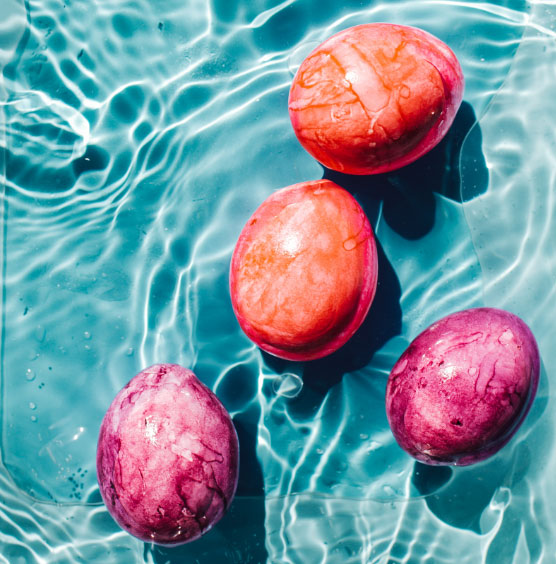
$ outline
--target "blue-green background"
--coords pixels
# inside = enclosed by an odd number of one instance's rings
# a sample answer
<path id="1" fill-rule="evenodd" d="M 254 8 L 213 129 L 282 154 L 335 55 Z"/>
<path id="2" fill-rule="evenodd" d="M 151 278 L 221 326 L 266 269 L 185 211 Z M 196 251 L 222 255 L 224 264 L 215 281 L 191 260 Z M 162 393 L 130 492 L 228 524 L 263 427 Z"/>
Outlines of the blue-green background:
<path id="1" fill-rule="evenodd" d="M 3 0 L 0 9 L 0 140 L 2 277 L 0 529 L 0 562 L 12 563 L 323 563 L 556 563 L 553 406 L 556 239 L 555 167 L 556 7 L 553 2 L 395 2 L 142 0 Z M 325 175 L 350 190 L 369 214 L 380 246 L 380 285 L 368 319 L 350 343 L 330 358 L 305 364 L 284 362 L 261 353 L 240 331 L 230 306 L 227 271 L 235 240 L 251 213 L 274 189 Z M 328 36 L 350 25 L 383 20 L 422 27 L 448 43 L 461 61 L 466 80 L 464 103 L 448 136 L 435 150 L 412 166 L 381 177 L 349 177 L 325 171 L 298 145 L 288 120 L 287 95 L 294 72 L 305 55 Z M 237 496 L 229 513 L 204 539 L 172 550 L 145 545 L 118 529 L 101 503 L 95 476 L 95 449 L 99 424 L 115 393 L 140 369 L 156 362 L 177 362 L 190 368 L 217 393 L 234 418 L 241 445 L 241 473 Z M 429 468 L 416 463 L 400 450 L 390 434 L 384 411 L 384 388 L 390 368 L 411 339 L 434 320 L 453 311 L 478 305 L 506 308 L 524 318 L 537 337 L 543 361 L 541 385 L 531 413 L 515 438 L 493 459 L 466 469 Z"/>

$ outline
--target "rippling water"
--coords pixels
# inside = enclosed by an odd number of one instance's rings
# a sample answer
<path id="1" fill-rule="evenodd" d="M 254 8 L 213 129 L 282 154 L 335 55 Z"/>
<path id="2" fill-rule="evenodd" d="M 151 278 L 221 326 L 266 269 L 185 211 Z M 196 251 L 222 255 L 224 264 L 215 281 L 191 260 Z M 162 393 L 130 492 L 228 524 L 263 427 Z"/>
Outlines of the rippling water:
<path id="1" fill-rule="evenodd" d="M 383 2 L 175 0 L 3 0 L 0 11 L 2 209 L 2 467 L 0 471 L 0 561 L 9 563 L 138 562 L 406 563 L 556 562 L 554 424 L 550 384 L 553 377 L 556 258 L 555 146 L 556 8 L 553 2 Z M 422 27 L 446 41 L 459 56 L 466 78 L 465 102 L 447 139 L 431 154 L 403 170 L 373 179 L 326 174 L 352 191 L 371 217 L 381 249 L 379 290 L 368 319 L 349 345 L 324 361 L 289 363 L 264 355 L 243 336 L 232 313 L 228 292 L 228 266 L 235 241 L 248 216 L 273 190 L 292 183 L 321 177 L 324 171 L 298 145 L 288 120 L 288 86 L 303 57 L 322 40 L 344 27 L 371 21 L 389 21 Z M 116 392 L 142 367 L 162 360 L 187 365 L 219 395 L 234 417 L 242 449 L 240 485 L 231 511 L 209 535 L 191 545 L 170 550 L 142 544 L 118 529 L 100 502 L 94 464 L 99 422 Z M 544 365 L 539 395 L 522 431 L 496 458 L 471 468 L 429 468 L 416 463 L 398 449 L 388 428 L 383 403 L 387 374 L 410 340 L 435 319 L 455 310 L 482 304 L 507 308 L 525 318 L 538 338 Z"/>

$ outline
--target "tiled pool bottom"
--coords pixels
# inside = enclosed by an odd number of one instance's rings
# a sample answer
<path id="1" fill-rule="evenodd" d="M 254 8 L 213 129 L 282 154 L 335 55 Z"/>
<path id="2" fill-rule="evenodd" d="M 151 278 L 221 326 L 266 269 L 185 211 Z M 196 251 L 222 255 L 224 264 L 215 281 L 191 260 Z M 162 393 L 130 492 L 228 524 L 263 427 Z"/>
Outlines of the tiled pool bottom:
<path id="1" fill-rule="evenodd" d="M 407 563 L 556 562 L 552 394 L 555 253 L 554 220 L 555 10 L 553 3 L 343 2 L 148 2 L 41 2 L 6 2 L 2 27 L 4 187 L 2 223 L 2 468 L 0 476 L 0 562 L 138 562 Z M 324 171 L 297 145 L 287 115 L 287 93 L 295 68 L 311 48 L 338 29 L 370 21 L 388 21 L 420 26 L 446 41 L 459 56 L 466 78 L 465 102 L 451 135 L 438 151 L 410 169 L 379 179 L 342 179 L 369 214 L 382 250 L 379 292 L 368 321 L 347 349 L 325 361 L 300 364 L 281 362 L 261 354 L 240 332 L 230 307 L 227 284 L 228 266 L 235 240 L 249 215 L 270 192 L 287 184 L 321 177 Z M 193 369 L 219 396 L 234 417 L 242 450 L 239 494 L 226 518 L 201 541 L 172 550 L 145 545 L 119 530 L 100 503 L 94 465 L 97 429 L 115 392 L 144 366 L 161 361 L 177 362 Z M 382 405 L 387 374 L 408 341 L 433 320 L 455 310 L 482 304 L 510 309 L 528 322 L 538 339 L 544 366 L 538 397 L 522 430 L 493 460 L 466 469 L 431 469 L 415 464 L 393 443 Z"/>

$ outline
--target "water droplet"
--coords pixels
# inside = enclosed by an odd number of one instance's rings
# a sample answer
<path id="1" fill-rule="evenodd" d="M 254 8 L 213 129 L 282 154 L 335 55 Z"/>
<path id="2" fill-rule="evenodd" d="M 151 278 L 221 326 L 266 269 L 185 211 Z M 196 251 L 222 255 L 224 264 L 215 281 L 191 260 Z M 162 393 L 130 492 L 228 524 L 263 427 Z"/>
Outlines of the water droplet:
<path id="1" fill-rule="evenodd" d="M 32 369 L 28 368 L 25 374 L 26 380 L 30 382 L 34 380 L 36 376 L 35 372 Z"/>
<path id="2" fill-rule="evenodd" d="M 397 362 L 393 368 L 391 373 L 393 374 L 391 375 L 396 375 L 402 373 L 405 369 L 407 367 L 408 361 L 406 357 L 402 360 Z"/>
<path id="3" fill-rule="evenodd" d="M 85 339 L 89 340 L 90 338 L 91 340 L 91 333 L 89 331 L 85 331 L 83 335 Z"/>
<path id="4" fill-rule="evenodd" d="M 35 330 L 34 334 L 37 341 L 42 342 L 44 341 L 46 333 L 44 326 L 40 325 L 38 325 Z"/>
<path id="5" fill-rule="evenodd" d="M 369 437 L 369 435 L 365 433 L 361 433 L 359 436 L 361 440 L 367 440 Z"/>
<path id="6" fill-rule="evenodd" d="M 396 493 L 393 487 L 389 485 L 385 485 L 383 488 L 383 491 L 386 495 L 391 496 L 395 496 Z"/>
<path id="7" fill-rule="evenodd" d="M 30 418 L 32 422 L 37 422 L 38 419 L 36 415 L 32 415 Z"/>
<path id="8" fill-rule="evenodd" d="M 291 373 L 285 373 L 273 381 L 273 390 L 277 395 L 289 398 L 294 398 L 298 396 L 302 389 L 303 385 L 303 381 L 298 375 Z"/>
<path id="9" fill-rule="evenodd" d="M 504 345 L 508 344 L 512 341 L 514 337 L 513 333 L 510 329 L 506 329 L 499 338 L 499 342 Z"/>
<path id="10" fill-rule="evenodd" d="M 33 361 L 39 358 L 41 354 L 35 351 L 31 350 L 29 353 L 28 358 L 31 361 Z"/>
<path id="11" fill-rule="evenodd" d="M 34 402 L 29 402 L 29 407 L 31 410 L 35 410 L 37 406 Z"/>
<path id="12" fill-rule="evenodd" d="M 492 509 L 502 510 L 506 508 L 509 504 L 511 500 L 512 496 L 511 491 L 506 487 L 501 487 L 496 490 L 491 500 L 490 505 Z"/>
<path id="13" fill-rule="evenodd" d="M 348 70 L 345 75 L 345 79 L 348 83 L 349 86 L 351 86 L 358 83 L 359 81 L 359 76 L 356 71 L 352 70 Z"/>
<path id="14" fill-rule="evenodd" d="M 343 246 L 346 251 L 350 251 L 356 248 L 357 244 L 357 241 L 355 237 L 350 237 L 350 238 L 345 241 L 344 240 Z"/>
<path id="15" fill-rule="evenodd" d="M 376 450 L 382 446 L 381 443 L 380 443 L 376 441 L 370 441 L 367 448 L 367 452 L 371 452 Z"/>
<path id="16" fill-rule="evenodd" d="M 129 347 L 126 352 L 126 355 L 129 356 L 133 356 L 134 352 L 134 348 L 133 347 Z"/>

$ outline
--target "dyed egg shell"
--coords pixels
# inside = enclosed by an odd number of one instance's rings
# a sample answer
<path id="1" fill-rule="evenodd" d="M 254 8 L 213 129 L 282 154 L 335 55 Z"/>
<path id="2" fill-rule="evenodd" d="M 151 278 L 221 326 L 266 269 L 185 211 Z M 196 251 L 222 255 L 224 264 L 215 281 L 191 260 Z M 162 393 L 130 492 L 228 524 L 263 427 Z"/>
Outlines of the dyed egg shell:
<path id="1" fill-rule="evenodd" d="M 97 451 L 97 476 L 101 494 L 109 512 L 122 528 L 143 541 L 169 545 L 178 545 L 194 540 L 206 532 L 223 516 L 235 493 L 238 475 L 239 446 L 237 436 L 230 417 L 216 396 L 189 370 L 173 364 L 158 364 L 139 372 L 117 395 L 102 420 Z"/>
<path id="2" fill-rule="evenodd" d="M 463 97 L 464 79 L 459 62 L 449 47 L 437 38 L 417 28 L 385 23 L 375 23 L 353 27 L 337 33 L 319 46 L 303 61 L 294 78 L 289 95 L 289 114 L 296 136 L 304 148 L 325 167 L 349 174 L 370 174 L 387 172 L 411 163 L 437 145 L 451 126 Z"/>
<path id="3" fill-rule="evenodd" d="M 540 360 L 536 341 L 526 324 L 518 317 L 506 311 L 490 308 L 476 308 L 455 313 L 442 319 L 425 330 L 413 341 L 394 366 L 388 380 L 386 394 L 386 411 L 393 434 L 400 446 L 419 461 L 433 465 L 469 465 L 485 459 L 494 454 L 508 442 L 523 421 L 534 399 L 538 385 Z"/>
<path id="4" fill-rule="evenodd" d="M 240 235 L 233 254 L 230 271 L 230 288 L 233 308 L 240 325 L 249 338 L 265 351 L 282 358 L 294 360 L 311 360 L 330 354 L 344 344 L 361 325 L 369 309 L 376 290 L 378 265 L 375 239 L 367 217 L 355 199 L 345 190 L 327 179 L 296 184 L 273 193 L 252 215 Z"/>

